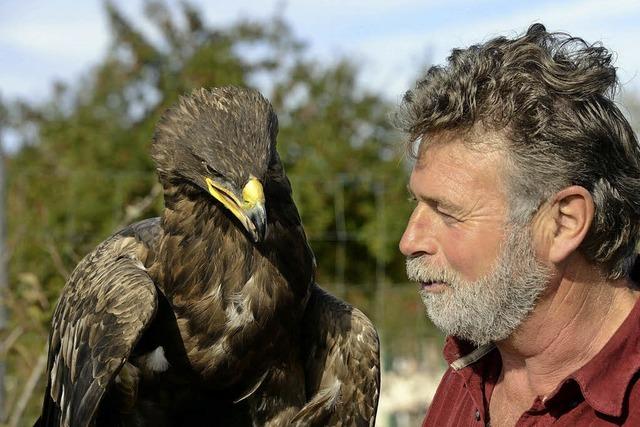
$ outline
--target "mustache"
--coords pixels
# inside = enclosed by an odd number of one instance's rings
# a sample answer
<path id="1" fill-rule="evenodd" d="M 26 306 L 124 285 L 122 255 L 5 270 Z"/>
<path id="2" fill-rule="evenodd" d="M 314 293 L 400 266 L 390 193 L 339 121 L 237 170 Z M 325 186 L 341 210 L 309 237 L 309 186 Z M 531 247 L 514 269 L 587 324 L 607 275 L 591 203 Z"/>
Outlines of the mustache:
<path id="1" fill-rule="evenodd" d="M 454 286 L 460 283 L 461 279 L 456 272 L 448 268 L 430 264 L 425 255 L 415 257 L 407 257 L 406 262 L 406 269 L 408 280 L 416 282 L 425 283 L 440 282 L 445 284 Z"/>

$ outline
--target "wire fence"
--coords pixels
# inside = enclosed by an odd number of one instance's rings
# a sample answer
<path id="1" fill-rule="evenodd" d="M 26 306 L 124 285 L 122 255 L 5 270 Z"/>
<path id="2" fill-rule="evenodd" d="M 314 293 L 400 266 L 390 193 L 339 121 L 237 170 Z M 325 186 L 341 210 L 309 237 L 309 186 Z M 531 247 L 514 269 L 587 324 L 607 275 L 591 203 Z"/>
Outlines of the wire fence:
<path id="1" fill-rule="evenodd" d="M 337 175 L 334 198 L 335 232 L 320 235 L 312 233 L 309 238 L 312 247 L 329 244 L 335 252 L 335 269 L 333 277 L 329 282 L 320 284 L 339 297 L 364 310 L 372 319 L 378 330 L 381 343 L 382 386 L 378 412 L 377 425 L 383 427 L 406 427 L 420 425 L 429 402 L 446 367 L 441 355 L 442 339 L 435 331 L 427 319 L 415 285 L 411 283 L 389 281 L 389 270 L 398 271 L 398 266 L 391 265 L 380 258 L 375 258 L 373 279 L 374 299 L 363 307 L 363 299 L 357 294 L 363 294 L 369 285 L 348 280 L 345 273 L 350 243 L 362 240 L 359 230 L 349 229 L 347 219 L 349 212 L 345 207 L 345 198 L 353 187 L 354 177 Z M 384 225 L 389 196 L 384 182 L 373 179 L 369 176 L 358 176 L 357 181 L 366 188 L 375 204 L 376 220 L 375 232 L 382 243 L 399 241 L 400 235 L 390 235 Z M 331 261 L 322 258 L 318 263 Z"/>

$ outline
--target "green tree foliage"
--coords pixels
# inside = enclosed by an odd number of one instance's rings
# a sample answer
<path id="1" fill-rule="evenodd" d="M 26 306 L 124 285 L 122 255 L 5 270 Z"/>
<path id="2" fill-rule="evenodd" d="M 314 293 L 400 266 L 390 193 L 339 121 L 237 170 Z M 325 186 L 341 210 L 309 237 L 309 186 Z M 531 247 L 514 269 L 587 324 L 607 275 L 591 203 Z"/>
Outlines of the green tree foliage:
<path id="1" fill-rule="evenodd" d="M 28 378 L 44 348 L 51 312 L 67 276 L 79 260 L 99 242 L 125 224 L 161 213 L 162 197 L 148 152 L 153 129 L 162 112 L 182 95 L 196 88 L 233 84 L 252 86 L 268 81 L 266 96 L 271 99 L 280 119 L 279 149 L 293 185 L 294 194 L 319 264 L 318 281 L 337 290 L 373 317 L 385 303 L 382 283 L 404 283 L 403 263 L 396 246 L 409 212 L 405 189 L 406 177 L 396 134 L 388 126 L 389 107 L 380 96 L 357 88 L 357 66 L 345 59 L 326 64 L 307 58 L 304 44 L 295 38 L 283 20 L 275 18 L 266 22 L 239 22 L 227 27 L 210 28 L 192 6 L 182 3 L 179 15 L 159 1 L 148 1 L 144 13 L 158 36 L 151 39 L 109 2 L 105 8 L 111 30 L 111 44 L 106 57 L 81 80 L 70 84 L 57 84 L 52 98 L 41 104 L 18 102 L 7 104 L 5 125 L 20 138 L 20 148 L 7 159 L 9 187 L 7 196 L 11 293 L 6 296 L 16 337 L 8 354 L 11 374 L 7 381 L 10 408 L 18 407 L 24 379 Z M 413 287 L 407 287 L 409 298 L 400 298 L 396 308 L 387 306 L 379 320 L 400 319 L 408 314 L 422 317 Z M 35 390 L 27 408 L 26 426 L 37 413 L 42 389 Z M 393 340 L 384 345 L 394 349 Z"/>

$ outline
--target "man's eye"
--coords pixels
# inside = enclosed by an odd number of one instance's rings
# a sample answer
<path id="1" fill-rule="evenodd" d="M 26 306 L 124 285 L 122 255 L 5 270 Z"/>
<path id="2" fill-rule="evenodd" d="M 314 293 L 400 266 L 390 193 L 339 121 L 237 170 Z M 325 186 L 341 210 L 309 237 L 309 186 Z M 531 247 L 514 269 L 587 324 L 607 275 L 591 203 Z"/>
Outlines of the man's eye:
<path id="1" fill-rule="evenodd" d="M 442 216 L 447 222 L 459 222 L 458 218 L 446 212 L 439 209 L 437 209 L 438 214 Z"/>

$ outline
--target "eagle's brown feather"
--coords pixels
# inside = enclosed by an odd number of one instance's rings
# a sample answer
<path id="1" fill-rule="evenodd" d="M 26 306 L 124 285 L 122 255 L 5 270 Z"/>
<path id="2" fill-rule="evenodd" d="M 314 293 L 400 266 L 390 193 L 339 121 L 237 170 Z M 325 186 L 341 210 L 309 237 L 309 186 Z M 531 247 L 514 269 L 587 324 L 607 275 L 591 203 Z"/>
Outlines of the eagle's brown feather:
<path id="1" fill-rule="evenodd" d="M 48 364 L 49 380 L 48 392 L 52 402 L 45 406 L 44 425 L 85 426 L 89 425 L 105 392 L 153 317 L 157 306 L 155 285 L 143 267 L 148 250 L 135 232 L 139 230 L 148 237 L 148 233 L 157 234 L 160 230 L 158 220 L 149 220 L 130 227 L 108 239 L 82 260 L 69 278 L 53 316 Z"/>
<path id="2" fill-rule="evenodd" d="M 298 426 L 374 426 L 380 387 L 379 343 L 377 332 L 372 323 L 361 311 L 327 293 L 318 286 L 314 286 L 303 320 L 303 347 L 305 355 L 306 390 L 309 401 L 294 419 Z"/>

